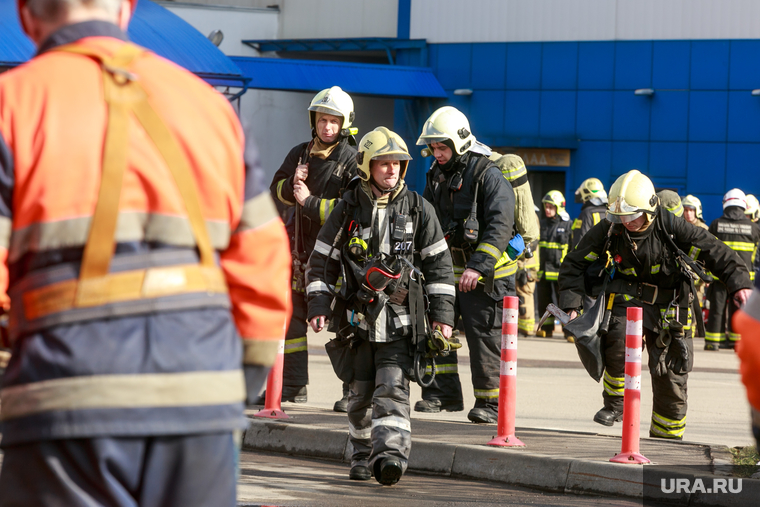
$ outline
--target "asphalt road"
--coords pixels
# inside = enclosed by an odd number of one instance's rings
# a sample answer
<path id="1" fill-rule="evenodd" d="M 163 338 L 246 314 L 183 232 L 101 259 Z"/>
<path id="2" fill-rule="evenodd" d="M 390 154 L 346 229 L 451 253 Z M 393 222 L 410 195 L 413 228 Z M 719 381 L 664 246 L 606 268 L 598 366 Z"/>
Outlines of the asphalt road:
<path id="1" fill-rule="evenodd" d="M 413 505 L 417 507 L 438 506 L 556 506 L 579 507 L 583 506 L 630 507 L 641 505 L 641 501 L 610 497 L 598 497 L 555 494 L 491 483 L 406 473 L 399 483 L 391 487 L 382 486 L 373 479 L 365 482 L 348 480 L 348 465 L 343 463 L 319 461 L 274 454 L 244 452 L 241 456 L 241 471 L 238 483 L 238 501 L 240 506 L 324 506 L 337 507 Z"/>
<path id="2" fill-rule="evenodd" d="M 574 345 L 566 342 L 563 338 L 526 338 L 521 336 L 518 341 L 516 426 L 592 432 L 608 435 L 621 435 L 620 424 L 610 428 L 592 422 L 593 415 L 602 407 L 602 386 L 591 379 L 581 365 Z M 737 446 L 753 445 L 746 394 L 738 373 L 738 359 L 732 350 L 704 351 L 702 338 L 694 341 L 695 366 L 688 383 L 689 404 L 685 440 L 716 445 Z M 307 405 L 330 409 L 341 394 L 341 383 L 332 370 L 323 345 L 331 336 L 325 332 L 315 334 L 310 332 L 308 336 L 309 343 L 310 385 Z M 459 356 L 459 371 L 464 395 L 465 411 L 434 414 L 413 413 L 413 417 L 467 422 L 466 413 L 474 404 L 466 342 Z M 652 406 L 651 381 L 644 363 L 642 379 L 641 414 L 640 432 L 643 437 L 648 435 Z M 421 391 L 418 385 L 412 385 L 411 392 L 412 405 L 421 398 Z M 287 412 L 290 403 L 285 403 L 282 408 Z M 646 363 L 647 356 L 644 352 L 642 360 Z"/>

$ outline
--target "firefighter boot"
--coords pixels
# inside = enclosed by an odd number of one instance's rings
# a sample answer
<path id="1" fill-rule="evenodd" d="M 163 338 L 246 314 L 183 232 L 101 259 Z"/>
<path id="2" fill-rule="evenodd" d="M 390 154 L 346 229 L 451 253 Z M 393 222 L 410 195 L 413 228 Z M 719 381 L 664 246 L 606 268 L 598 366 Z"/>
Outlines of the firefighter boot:
<path id="1" fill-rule="evenodd" d="M 443 401 L 435 399 L 429 400 L 424 400 L 424 399 L 415 403 L 413 411 L 427 413 L 437 413 L 443 411 L 457 412 L 463 410 L 464 406 L 462 401 Z"/>
<path id="2" fill-rule="evenodd" d="M 613 426 L 614 422 L 618 422 L 622 421 L 623 412 L 620 410 L 609 409 L 605 407 L 599 410 L 595 415 L 593 419 L 595 423 L 596 422 L 602 425 L 609 426 Z"/>
<path id="3" fill-rule="evenodd" d="M 348 384 L 343 384 L 343 395 L 341 399 L 335 402 L 333 409 L 333 411 L 343 413 L 347 413 L 348 401 Z"/>
<path id="4" fill-rule="evenodd" d="M 498 413 L 492 408 L 487 407 L 485 408 L 473 408 L 468 414 L 468 419 L 473 422 L 477 424 L 494 424 L 498 422 Z"/>
<path id="5" fill-rule="evenodd" d="M 393 485 L 397 483 L 403 474 L 403 469 L 401 461 L 397 457 L 390 456 L 378 461 L 375 466 L 375 476 L 378 482 L 383 485 Z"/>
<path id="6" fill-rule="evenodd" d="M 365 481 L 370 480 L 372 476 L 369 468 L 365 466 L 361 465 L 356 465 L 351 468 L 349 475 L 349 480 L 356 480 Z"/>

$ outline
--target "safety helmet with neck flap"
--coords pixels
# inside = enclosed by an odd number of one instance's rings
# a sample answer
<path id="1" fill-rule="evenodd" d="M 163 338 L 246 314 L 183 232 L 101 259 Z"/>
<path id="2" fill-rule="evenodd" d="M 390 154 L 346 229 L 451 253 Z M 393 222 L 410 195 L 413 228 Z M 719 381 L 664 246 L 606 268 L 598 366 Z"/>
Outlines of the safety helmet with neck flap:
<path id="1" fill-rule="evenodd" d="M 359 144 L 356 159 L 360 178 L 365 181 L 370 181 L 371 177 L 370 166 L 371 160 L 399 160 L 401 165 L 399 176 L 399 182 L 403 180 L 405 176 L 409 161 L 413 159 L 409 154 L 406 144 L 400 136 L 385 127 L 379 126 L 372 131 L 364 135 Z"/>
<path id="2" fill-rule="evenodd" d="M 606 218 L 612 223 L 626 223 L 636 220 L 644 214 L 653 217 L 657 215 L 658 199 L 652 181 L 638 170 L 631 170 L 618 178 L 613 184 L 609 194 L 609 202 Z"/>

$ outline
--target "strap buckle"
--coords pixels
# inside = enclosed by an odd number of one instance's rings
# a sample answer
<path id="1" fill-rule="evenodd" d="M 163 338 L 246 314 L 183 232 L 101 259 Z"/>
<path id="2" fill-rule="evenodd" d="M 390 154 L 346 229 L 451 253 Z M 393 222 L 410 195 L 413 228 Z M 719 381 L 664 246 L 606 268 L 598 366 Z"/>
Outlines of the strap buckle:
<path id="1" fill-rule="evenodd" d="M 656 301 L 658 296 L 659 290 L 659 286 L 641 282 L 638 287 L 637 295 L 637 299 L 646 304 L 653 305 Z M 651 294 L 651 298 L 646 297 L 649 294 Z"/>

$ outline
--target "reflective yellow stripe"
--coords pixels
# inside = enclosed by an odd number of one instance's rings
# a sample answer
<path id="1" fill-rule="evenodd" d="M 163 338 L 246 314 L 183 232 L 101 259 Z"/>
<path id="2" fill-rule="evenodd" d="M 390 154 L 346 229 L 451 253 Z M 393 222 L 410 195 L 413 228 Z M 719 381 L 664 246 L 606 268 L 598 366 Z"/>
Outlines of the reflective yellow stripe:
<path id="1" fill-rule="evenodd" d="M 305 336 L 296 338 L 290 339 L 285 340 L 284 352 L 285 354 L 308 350 L 307 337 Z"/>
<path id="2" fill-rule="evenodd" d="M 604 374 L 603 383 L 605 392 L 611 396 L 624 396 L 624 392 L 625 378 L 623 377 L 619 378 L 610 376 L 605 370 Z"/>
<path id="3" fill-rule="evenodd" d="M 529 333 L 532 332 L 535 326 L 535 319 L 525 318 L 527 319 L 518 318 L 518 328 Z"/>
<path id="4" fill-rule="evenodd" d="M 594 225 L 598 224 L 601 220 L 601 214 L 599 213 L 593 213 L 592 216 Z"/>
<path id="5" fill-rule="evenodd" d="M 623 269 L 619 269 L 620 273 L 625 274 L 631 276 L 637 276 L 637 274 L 634 268 L 632 266 L 631 268 Z"/>
<path id="6" fill-rule="evenodd" d="M 567 247 L 567 245 L 561 243 L 540 241 L 542 242 L 539 242 L 539 246 L 543 248 L 554 249 L 562 249 Z"/>
<path id="7" fill-rule="evenodd" d="M 321 199 L 319 208 L 320 216 L 320 224 L 324 224 L 326 220 L 334 209 L 336 199 Z"/>
<path id="8" fill-rule="evenodd" d="M 568 249 L 568 244 L 564 245 L 562 249 L 562 253 L 560 261 L 561 262 L 563 261 L 567 253 Z"/>
<path id="9" fill-rule="evenodd" d="M 582 226 L 582 221 L 579 219 L 575 219 L 572 225 L 572 230 L 576 230 L 581 228 Z"/>
<path id="10" fill-rule="evenodd" d="M 716 342 L 720 342 L 724 336 L 723 333 L 716 333 L 706 332 L 705 335 L 705 340 L 707 341 Z"/>
<path id="11" fill-rule="evenodd" d="M 678 420 L 667 418 L 653 411 L 650 429 L 651 432 L 666 438 L 681 438 L 685 431 L 685 415 L 682 419 Z"/>
<path id="12" fill-rule="evenodd" d="M 599 257 L 599 255 L 598 254 L 594 252 L 591 252 L 585 256 L 584 259 L 588 261 L 592 262 L 598 259 Z"/>
<path id="13" fill-rule="evenodd" d="M 295 205 L 295 203 L 287 200 L 283 197 L 282 192 L 282 188 L 286 181 L 285 179 L 284 179 L 277 183 L 277 196 L 280 201 L 285 204 L 291 206 Z"/>
<path id="14" fill-rule="evenodd" d="M 697 247 L 693 246 L 692 246 L 689 251 L 689 252 L 688 256 L 694 260 L 696 260 L 701 251 L 701 249 Z"/>
<path id="15" fill-rule="evenodd" d="M 728 333 L 729 337 L 729 340 L 734 341 L 739 341 L 741 338 L 741 334 L 730 332 Z"/>
<path id="16" fill-rule="evenodd" d="M 474 389 L 474 394 L 476 398 L 486 399 L 491 398 L 498 398 L 499 394 L 499 388 L 495 389 L 487 390 L 478 389 Z"/>
<path id="17" fill-rule="evenodd" d="M 458 374 L 458 364 L 441 364 L 443 365 L 436 364 L 436 368 L 435 371 L 436 375 L 443 374 Z M 431 374 L 432 370 L 430 364 L 426 368 L 426 374 Z"/>
<path id="18" fill-rule="evenodd" d="M 504 177 L 509 181 L 513 181 L 522 176 L 527 174 L 527 170 L 524 164 L 516 167 L 501 171 Z"/>
<path id="19" fill-rule="evenodd" d="M 751 271 L 750 272 L 750 280 L 754 282 L 755 278 L 755 271 L 753 270 Z"/>
<path id="20" fill-rule="evenodd" d="M 661 265 L 658 264 L 651 267 L 651 274 L 656 274 L 660 272 Z"/>
<path id="21" fill-rule="evenodd" d="M 0 421 L 51 411 L 70 410 L 204 406 L 238 403 L 245 399 L 245 386 L 241 369 L 226 371 L 208 371 L 123 375 L 93 375 L 55 379 L 8 387 L 2 390 L 2 411 Z"/>
<path id="22" fill-rule="evenodd" d="M 478 245 L 476 249 L 477 252 L 481 252 L 486 253 L 490 255 L 499 261 L 501 257 L 503 252 L 496 247 L 487 243 L 483 242 Z"/>
<path id="23" fill-rule="evenodd" d="M 516 261 L 513 261 L 508 264 L 499 268 L 495 269 L 494 279 L 499 279 L 507 277 L 512 275 L 516 273 L 518 267 Z"/>
<path id="24" fill-rule="evenodd" d="M 558 279 L 558 272 L 554 272 L 546 271 L 545 274 L 545 280 L 550 281 L 557 281 Z"/>
<path id="25" fill-rule="evenodd" d="M 755 245 L 754 243 L 734 241 L 724 241 L 725 244 L 735 251 L 739 251 L 754 252 L 755 250 Z"/>

